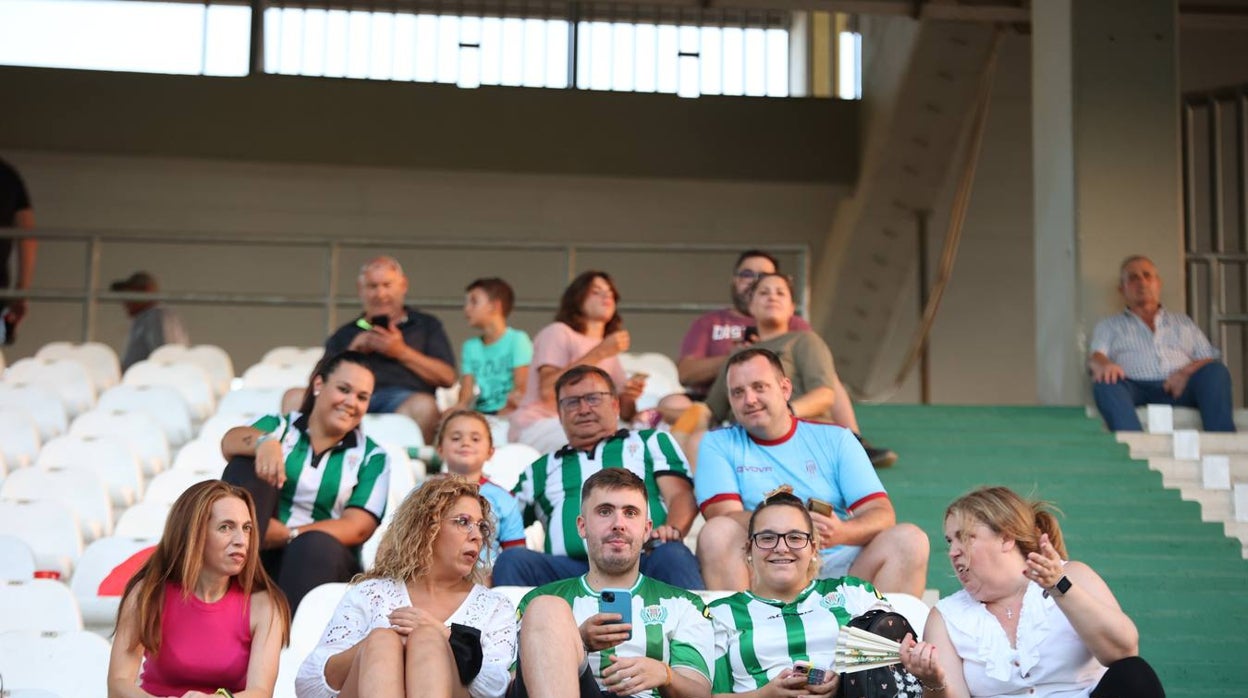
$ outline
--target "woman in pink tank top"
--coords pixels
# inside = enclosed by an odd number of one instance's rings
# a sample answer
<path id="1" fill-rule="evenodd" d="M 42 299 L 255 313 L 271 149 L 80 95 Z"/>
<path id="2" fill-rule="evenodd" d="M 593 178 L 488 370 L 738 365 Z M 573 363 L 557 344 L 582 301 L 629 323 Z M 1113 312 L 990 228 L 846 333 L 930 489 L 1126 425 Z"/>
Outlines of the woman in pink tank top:
<path id="1" fill-rule="evenodd" d="M 161 539 L 152 555 L 128 583 L 120 607 L 109 668 L 109 698 L 192 697 L 220 695 L 248 698 L 271 696 L 275 684 L 281 647 L 288 642 L 290 613 L 286 600 L 260 564 L 254 505 L 246 490 L 215 480 L 198 483 L 182 494 L 172 507 Z"/>

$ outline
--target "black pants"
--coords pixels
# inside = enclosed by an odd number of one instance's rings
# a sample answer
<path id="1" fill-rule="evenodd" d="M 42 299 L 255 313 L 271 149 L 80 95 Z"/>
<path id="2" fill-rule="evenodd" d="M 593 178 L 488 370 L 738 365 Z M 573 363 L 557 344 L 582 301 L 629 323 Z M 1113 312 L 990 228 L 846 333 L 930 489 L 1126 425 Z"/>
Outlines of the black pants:
<path id="1" fill-rule="evenodd" d="M 618 698 L 617 694 L 603 690 L 599 686 L 589 666 L 586 666 L 579 675 L 578 682 L 581 698 Z M 523 672 L 518 659 L 515 676 L 505 694 L 505 698 L 529 698 L 529 694 L 524 683 Z"/>
<path id="2" fill-rule="evenodd" d="M 1091 698 L 1164 698 L 1165 692 L 1156 674 L 1150 665 L 1139 656 L 1125 658 L 1111 664 L 1100 681 L 1090 694 Z"/>
<path id="3" fill-rule="evenodd" d="M 266 570 L 287 597 L 293 613 L 305 595 L 320 584 L 348 581 L 361 571 L 359 546 L 348 547 L 329 534 L 317 531 L 309 531 L 300 535 L 287 546 L 262 551 L 260 557 Z M 222 479 L 249 491 L 256 503 L 257 523 L 260 540 L 264 540 L 270 520 L 276 516 L 279 494 L 277 488 L 259 479 L 256 474 L 254 458 L 239 456 L 231 459 L 223 472 Z"/>

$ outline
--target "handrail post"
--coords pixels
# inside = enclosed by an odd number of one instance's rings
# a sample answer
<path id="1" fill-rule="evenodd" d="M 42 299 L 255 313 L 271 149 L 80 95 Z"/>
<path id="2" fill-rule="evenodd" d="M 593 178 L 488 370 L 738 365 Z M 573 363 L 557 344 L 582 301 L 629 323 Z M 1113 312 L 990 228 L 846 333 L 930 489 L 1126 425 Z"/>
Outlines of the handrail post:
<path id="1" fill-rule="evenodd" d="M 249 76 L 254 77 L 263 75 L 265 71 L 264 37 L 265 31 L 265 13 L 268 7 L 268 0 L 250 0 L 251 14 L 250 22 L 249 63 Z"/>
<path id="2" fill-rule="evenodd" d="M 97 290 L 100 271 L 100 263 L 101 253 L 100 249 L 101 241 L 99 235 L 94 235 L 89 238 L 86 254 L 86 266 L 84 278 L 85 292 L 83 302 L 82 342 L 88 342 L 93 340 L 97 322 L 98 310 Z"/>
<path id="3" fill-rule="evenodd" d="M 327 250 L 327 258 L 325 307 L 326 319 L 325 325 L 326 331 L 326 336 L 332 335 L 336 328 L 336 295 L 339 278 L 338 271 L 340 256 L 340 243 L 331 241 Z"/>
<path id="4" fill-rule="evenodd" d="M 580 4 L 579 0 L 572 0 L 568 5 L 568 44 L 567 67 L 568 80 L 567 89 L 577 89 L 577 79 L 579 42 Z"/>

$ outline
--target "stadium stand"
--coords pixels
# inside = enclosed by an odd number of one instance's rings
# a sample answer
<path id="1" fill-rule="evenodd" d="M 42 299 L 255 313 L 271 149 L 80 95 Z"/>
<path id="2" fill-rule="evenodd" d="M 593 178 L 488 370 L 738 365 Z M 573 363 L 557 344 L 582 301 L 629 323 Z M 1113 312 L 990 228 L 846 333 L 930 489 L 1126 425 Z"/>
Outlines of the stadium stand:
<path id="1" fill-rule="evenodd" d="M 43 469 L 77 467 L 94 471 L 105 484 L 112 502 L 119 507 L 128 507 L 143 497 L 144 482 L 140 460 L 123 437 L 109 435 L 96 437 L 60 436 L 43 444 L 35 465 Z"/>
<path id="2" fill-rule="evenodd" d="M 316 363 L 281 364 L 261 363 L 249 367 L 244 373 L 242 377 L 243 386 L 247 388 L 264 388 L 285 390 L 292 388 L 303 388 L 307 385 L 309 377 Z"/>
<path id="3" fill-rule="evenodd" d="M 221 451 L 220 440 L 196 439 L 183 446 L 179 451 L 173 465 L 174 470 L 190 472 L 211 477 L 219 477 L 225 466 L 226 462 Z"/>
<path id="4" fill-rule="evenodd" d="M 32 630 L 39 633 L 69 632 L 83 629 L 82 620 L 76 600 L 66 585 L 60 581 L 45 579 L 32 579 L 23 581 L 10 580 L 0 586 L 0 633 L 16 630 Z"/>
<path id="5" fill-rule="evenodd" d="M 83 540 L 76 513 L 70 506 L 60 501 L 40 500 L 6 501 L 0 498 L 0 535 L 11 535 L 24 541 L 35 554 L 37 570 L 57 572 L 63 578 L 68 578 L 83 548 Z"/>
<path id="6" fill-rule="evenodd" d="M 11 535 L 0 535 L 0 582 L 11 580 L 25 580 L 32 579 L 35 571 L 35 556 L 29 545 L 21 539 Z"/>
<path id="7" fill-rule="evenodd" d="M 148 476 L 157 474 L 170 466 L 170 450 L 168 440 L 160 427 L 147 412 L 113 412 L 95 409 L 78 416 L 69 427 L 69 435 L 84 439 L 91 438 L 114 437 L 124 440 L 139 458 L 143 473 Z"/>
<path id="8" fill-rule="evenodd" d="M 183 397 L 190 409 L 190 415 L 194 423 L 201 423 L 215 412 L 215 399 L 212 381 L 208 373 L 198 365 L 189 363 L 165 364 L 150 360 L 146 360 L 133 364 L 123 376 L 122 384 L 134 386 L 167 386 L 173 388 Z"/>
<path id="9" fill-rule="evenodd" d="M 52 390 L 42 386 L 9 384 L 0 382 L 0 408 L 10 408 L 24 411 L 35 420 L 38 426 L 40 438 L 44 440 L 50 439 L 66 432 L 68 428 L 68 418 L 64 405 Z"/>
<path id="10" fill-rule="evenodd" d="M 0 500 L 14 502 L 56 502 L 64 505 L 73 511 L 83 539 L 87 541 L 113 534 L 113 511 L 106 484 L 97 471 L 83 465 L 64 465 L 60 466 L 29 468 L 18 471 L 9 476 L 0 488 Z"/>
<path id="11" fill-rule="evenodd" d="M 237 414 L 250 415 L 260 415 L 278 413 L 280 409 L 283 390 L 272 388 L 242 388 L 225 393 L 218 402 L 216 416 Z"/>
<path id="12" fill-rule="evenodd" d="M 121 379 L 120 363 L 117 354 L 106 344 L 95 342 L 76 344 L 70 342 L 58 341 L 46 344 L 36 352 L 36 358 L 51 360 L 67 359 L 77 361 L 87 367 L 97 391 L 101 392 L 118 384 Z"/>
<path id="13" fill-rule="evenodd" d="M 209 376 L 215 397 L 219 398 L 230 391 L 232 382 L 235 377 L 233 364 L 228 354 L 216 345 L 197 345 L 189 347 L 175 344 L 170 344 L 157 348 L 148 359 L 160 364 L 172 364 L 189 363 L 200 367 Z"/>
<path id="14" fill-rule="evenodd" d="M 0 462 L 10 470 L 32 466 L 41 446 L 38 424 L 27 411 L 13 407 L 2 407 L 0 411 Z"/>
<path id="15" fill-rule="evenodd" d="M 3 375 L 4 382 L 17 385 L 38 385 L 51 390 L 57 397 L 65 408 L 67 417 L 71 418 L 90 409 L 96 402 L 96 389 L 91 377 L 84 365 L 74 360 L 50 360 L 35 358 L 28 358 L 17 361 L 6 369 Z"/>
<path id="16" fill-rule="evenodd" d="M 110 649 L 108 641 L 93 633 L 84 631 L 40 632 L 28 629 L 0 634 L 0 673 L 4 677 L 7 696 L 32 698 L 50 696 L 65 698 L 107 698 L 107 673 Z"/>
<path id="17" fill-rule="evenodd" d="M 120 595 L 101 596 L 99 592 L 100 583 L 119 565 L 138 552 L 154 544 L 152 540 L 110 536 L 95 541 L 86 548 L 78 561 L 69 587 L 79 607 L 83 624 L 89 630 L 107 636 L 113 632 L 120 603 Z"/>
<path id="18" fill-rule="evenodd" d="M 114 526 L 114 537 L 137 539 L 146 539 L 153 542 L 161 537 L 170 508 L 170 503 L 158 502 L 140 502 L 121 513 Z"/>
<path id="19" fill-rule="evenodd" d="M 163 430 L 171 448 L 179 447 L 194 436 L 190 410 L 186 402 L 179 392 L 169 386 L 151 386 L 118 385 L 101 394 L 97 408 L 115 412 L 142 412 L 148 414 Z"/>

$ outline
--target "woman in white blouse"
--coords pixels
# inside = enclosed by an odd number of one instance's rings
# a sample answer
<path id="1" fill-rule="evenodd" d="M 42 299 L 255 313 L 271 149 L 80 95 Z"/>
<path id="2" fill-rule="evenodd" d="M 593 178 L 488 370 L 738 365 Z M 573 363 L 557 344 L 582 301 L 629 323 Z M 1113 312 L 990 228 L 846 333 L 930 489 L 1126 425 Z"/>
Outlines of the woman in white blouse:
<path id="1" fill-rule="evenodd" d="M 340 603 L 318 646 L 299 667 L 295 691 L 300 698 L 420 696 L 488 698 L 504 695 L 516 649 L 517 622 L 514 606 L 503 596 L 480 585 L 478 559 L 492 537 L 490 506 L 475 483 L 455 477 L 438 477 L 427 482 L 402 502 L 382 539 L 373 568 L 357 578 Z"/>
<path id="2" fill-rule="evenodd" d="M 1159 698 L 1165 695 L 1153 670 L 1138 655 L 1138 631 L 1103 580 L 1086 564 L 1068 560 L 1060 528 L 1047 503 L 1028 501 L 1006 487 L 982 487 L 954 501 L 946 510 L 944 528 L 950 559 L 963 590 L 939 601 L 926 622 L 923 643 L 907 636 L 901 647 L 902 664 L 924 684 L 926 698 L 963 698 L 1012 695 L 1111 698 Z"/>

